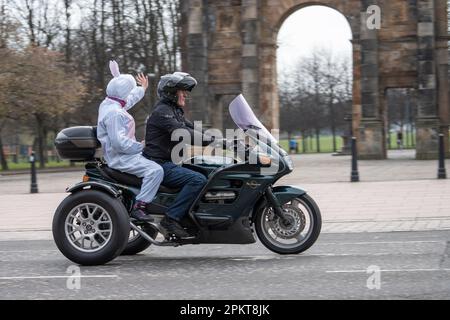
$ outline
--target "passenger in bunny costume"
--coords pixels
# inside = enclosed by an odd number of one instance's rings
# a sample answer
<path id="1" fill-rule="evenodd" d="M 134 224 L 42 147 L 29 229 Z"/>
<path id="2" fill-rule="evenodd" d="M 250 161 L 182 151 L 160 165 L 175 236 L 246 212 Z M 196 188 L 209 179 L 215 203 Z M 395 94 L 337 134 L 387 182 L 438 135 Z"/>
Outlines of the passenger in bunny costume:
<path id="1" fill-rule="evenodd" d="M 102 145 L 105 159 L 109 167 L 120 171 L 126 173 L 132 174 L 138 177 L 143 178 L 143 182 L 140 194 L 136 197 L 136 203 L 131 213 L 131 217 L 143 221 L 154 221 L 145 210 L 147 204 L 152 202 L 164 177 L 164 173 L 162 167 L 156 163 L 142 156 L 143 145 L 135 140 L 135 122 L 132 116 L 127 112 L 143 98 L 148 87 L 148 79 L 141 74 L 136 78 L 140 86 L 139 88 L 133 76 L 120 74 L 118 64 L 114 61 L 110 61 L 110 67 L 111 72 L 114 77 L 107 86 L 107 98 L 100 104 L 97 133 L 97 136 Z"/>

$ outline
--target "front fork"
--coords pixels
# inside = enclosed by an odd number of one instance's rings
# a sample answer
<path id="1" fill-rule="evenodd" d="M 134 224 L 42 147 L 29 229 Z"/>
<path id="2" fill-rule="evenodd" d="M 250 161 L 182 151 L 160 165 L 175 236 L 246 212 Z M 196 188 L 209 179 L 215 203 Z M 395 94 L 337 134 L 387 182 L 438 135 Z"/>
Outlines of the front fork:
<path id="1" fill-rule="evenodd" d="M 277 198 L 273 193 L 272 189 L 272 185 L 266 189 L 265 193 L 265 197 L 269 205 L 273 208 L 275 215 L 279 217 L 283 223 L 288 224 L 289 224 L 289 222 L 280 203 Z"/>

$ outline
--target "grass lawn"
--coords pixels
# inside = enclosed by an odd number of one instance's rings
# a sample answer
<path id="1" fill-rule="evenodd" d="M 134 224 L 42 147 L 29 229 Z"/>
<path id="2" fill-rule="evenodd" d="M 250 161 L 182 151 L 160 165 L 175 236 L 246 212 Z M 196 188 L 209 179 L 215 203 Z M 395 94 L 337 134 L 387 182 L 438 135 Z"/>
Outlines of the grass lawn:
<path id="1" fill-rule="evenodd" d="M 333 140 L 332 136 L 320 136 L 320 143 L 321 153 L 333 153 Z M 303 147 L 303 143 L 302 139 L 298 139 L 299 147 L 299 152 L 301 153 L 317 153 L 316 138 L 308 138 L 306 144 L 307 144 L 307 148 L 306 152 L 304 152 Z M 403 143 L 405 149 L 415 149 L 415 135 L 408 138 L 404 132 L 404 139 Z M 391 150 L 395 150 L 398 149 L 397 138 L 397 134 L 392 132 L 391 137 Z M 289 148 L 289 143 L 287 139 L 283 139 L 285 140 L 280 140 L 280 144 L 287 152 Z M 337 151 L 341 151 L 343 144 L 343 139 L 339 136 L 337 139 Z"/>
<path id="2" fill-rule="evenodd" d="M 333 146 L 333 136 L 320 136 L 320 153 L 334 153 Z M 306 152 L 303 147 L 303 143 L 302 139 L 298 139 L 299 147 L 299 152 L 302 153 L 317 153 L 316 137 L 312 138 L 308 138 L 306 142 Z M 343 144 L 343 140 L 340 136 L 336 138 L 337 147 L 337 151 L 341 151 Z M 280 140 L 280 144 L 284 150 L 289 151 L 289 144 L 288 140 Z"/>
<path id="3" fill-rule="evenodd" d="M 415 149 L 415 142 L 416 138 L 415 135 L 411 136 L 408 139 L 406 133 L 404 133 L 403 140 L 403 144 L 405 149 Z M 395 150 L 398 149 L 397 138 L 397 134 L 395 133 L 391 133 L 391 150 Z M 414 141 L 414 145 L 413 143 Z"/>

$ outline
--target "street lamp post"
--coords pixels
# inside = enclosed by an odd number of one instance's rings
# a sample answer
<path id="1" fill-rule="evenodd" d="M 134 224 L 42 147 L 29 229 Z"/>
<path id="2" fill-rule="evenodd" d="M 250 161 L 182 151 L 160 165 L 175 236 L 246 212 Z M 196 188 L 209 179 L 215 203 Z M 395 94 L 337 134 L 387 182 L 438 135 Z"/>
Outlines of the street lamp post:
<path id="1" fill-rule="evenodd" d="M 352 165 L 351 182 L 359 182 L 360 180 L 358 168 L 358 164 L 357 141 L 356 137 L 352 137 Z"/>
<path id="2" fill-rule="evenodd" d="M 438 179 L 447 179 L 447 177 L 445 165 L 445 159 L 446 155 L 445 148 L 444 135 L 441 133 L 439 136 L 439 162 Z"/>
<path id="3" fill-rule="evenodd" d="M 33 150 L 32 152 L 29 160 L 31 164 L 31 184 L 30 193 L 34 194 L 38 193 L 38 189 L 36 173 L 36 162 L 35 153 Z"/>

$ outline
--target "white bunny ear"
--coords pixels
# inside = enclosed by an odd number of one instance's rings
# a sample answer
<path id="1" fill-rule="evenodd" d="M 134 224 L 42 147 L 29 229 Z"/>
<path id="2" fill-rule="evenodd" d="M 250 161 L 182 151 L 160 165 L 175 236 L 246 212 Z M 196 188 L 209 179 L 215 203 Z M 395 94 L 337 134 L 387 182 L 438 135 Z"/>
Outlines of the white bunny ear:
<path id="1" fill-rule="evenodd" d="M 120 72 L 118 64 L 116 61 L 112 60 L 113 61 L 110 61 L 109 65 L 111 73 L 114 77 L 118 77 L 120 76 Z"/>

